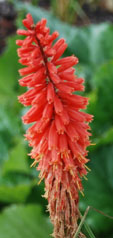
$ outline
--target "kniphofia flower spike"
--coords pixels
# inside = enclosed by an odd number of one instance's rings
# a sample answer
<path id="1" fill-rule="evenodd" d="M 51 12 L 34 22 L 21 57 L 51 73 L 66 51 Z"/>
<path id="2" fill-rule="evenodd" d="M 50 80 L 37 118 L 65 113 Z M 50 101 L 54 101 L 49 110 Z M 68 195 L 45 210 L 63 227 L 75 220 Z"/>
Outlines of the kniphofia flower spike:
<path id="1" fill-rule="evenodd" d="M 40 172 L 40 182 L 43 178 L 45 181 L 45 196 L 48 200 L 48 209 L 50 213 L 51 220 L 54 225 L 54 231 L 53 236 L 56 238 L 73 238 L 77 228 L 77 221 L 79 217 L 79 211 L 78 206 L 79 198 L 78 191 L 83 191 L 81 180 L 87 173 L 86 168 L 87 168 L 86 164 L 88 161 L 86 147 L 90 145 L 89 135 L 91 135 L 89 131 L 90 128 L 88 124 L 92 119 L 92 116 L 80 110 L 85 109 L 88 102 L 88 98 L 73 93 L 75 92 L 84 90 L 83 79 L 76 76 L 74 67 L 78 62 L 77 57 L 73 56 L 62 58 L 61 57 L 67 47 L 67 45 L 64 39 L 60 39 L 53 43 L 53 41 L 59 36 L 58 31 L 51 34 L 49 29 L 46 25 L 46 19 L 43 19 L 35 25 L 31 15 L 27 14 L 26 18 L 22 21 L 27 30 L 18 30 L 17 34 L 26 36 L 24 40 L 17 40 L 17 45 L 21 46 L 18 50 L 19 62 L 26 66 L 18 71 L 22 77 L 19 81 L 19 84 L 28 88 L 28 91 L 22 95 L 18 97 L 20 102 L 25 106 L 31 106 L 27 113 L 21 118 L 25 124 L 32 123 L 25 136 L 32 148 L 30 155 L 32 159 L 34 159 L 33 165 L 37 165 L 37 168 Z"/>

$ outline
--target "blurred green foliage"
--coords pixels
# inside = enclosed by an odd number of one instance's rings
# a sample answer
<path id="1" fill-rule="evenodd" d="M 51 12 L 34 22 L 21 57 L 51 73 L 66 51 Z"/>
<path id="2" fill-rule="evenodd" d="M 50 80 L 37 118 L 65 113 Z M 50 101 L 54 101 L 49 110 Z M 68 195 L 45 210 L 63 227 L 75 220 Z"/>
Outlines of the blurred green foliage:
<path id="1" fill-rule="evenodd" d="M 45 237 L 49 238 L 50 237 L 49 234 L 50 233 L 52 232 L 51 225 L 48 219 L 42 215 L 42 213 L 40 207 L 37 205 L 25 205 L 27 206 L 21 205 L 12 205 L 11 207 L 4 210 L 4 211 L 0 217 L 0 234 L 2 238 L 15 238 L 13 237 L 20 238 L 25 238 L 25 237 L 29 238 L 33 237 L 32 238 L 40 237 L 41 238 Z M 42 228 L 43 225 L 43 230 Z"/>
<path id="2" fill-rule="evenodd" d="M 83 213 L 88 205 L 90 205 L 112 216 L 113 216 L 113 208 L 112 204 L 113 198 L 113 43 L 113 26 L 109 23 L 98 25 L 91 25 L 79 28 L 63 23 L 54 17 L 51 13 L 28 4 L 15 2 L 15 6 L 18 12 L 17 26 L 21 27 L 21 18 L 23 18 L 26 12 L 30 12 L 33 16 L 36 22 L 43 17 L 47 18 L 51 31 L 58 30 L 61 37 L 65 38 L 68 44 L 68 48 L 65 55 L 75 54 L 79 59 L 80 63 L 77 67 L 77 74 L 86 78 L 85 84 L 86 88 L 85 95 L 89 96 L 90 102 L 87 111 L 95 116 L 92 125 L 92 140 L 96 145 L 89 148 L 90 152 L 88 157 L 92 159 L 88 166 L 93 170 L 88 175 L 88 181 L 84 181 L 84 189 L 85 197 L 80 197 L 80 210 Z M 3 238 L 35 238 L 39 237 L 41 238 L 48 237 L 51 232 L 51 226 L 49 220 L 44 212 L 46 202 L 41 196 L 44 192 L 43 182 L 38 188 L 37 183 L 38 172 L 34 168 L 30 169 L 29 166 L 32 162 L 27 155 L 29 151 L 27 144 L 24 140 L 23 134 L 25 133 L 25 128 L 22 124 L 21 117 L 24 112 L 23 107 L 18 103 L 17 98 L 25 89 L 19 87 L 18 82 L 19 77 L 18 73 L 19 65 L 16 51 L 17 47 L 15 43 L 17 36 L 13 36 L 8 39 L 6 50 L 0 58 L 0 202 L 1 206 L 0 223 L 0 237 Z M 113 221 L 93 211 L 87 217 L 88 223 L 94 232 L 96 238 L 113 238 Z M 9 207 L 4 209 L 4 205 Z M 43 206 L 43 212 L 40 210 Z"/>

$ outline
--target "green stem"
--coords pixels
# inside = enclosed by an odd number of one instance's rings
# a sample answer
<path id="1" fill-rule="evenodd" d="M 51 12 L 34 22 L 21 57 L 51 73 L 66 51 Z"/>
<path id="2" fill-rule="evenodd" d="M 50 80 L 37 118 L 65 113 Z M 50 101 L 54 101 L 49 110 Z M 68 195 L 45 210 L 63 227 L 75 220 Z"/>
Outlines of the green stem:
<path id="1" fill-rule="evenodd" d="M 106 214 L 103 212 L 91 206 L 90 205 L 90 209 L 91 209 L 95 211 L 108 218 L 113 220 L 113 217 L 108 215 L 109 214 Z"/>
<path id="2" fill-rule="evenodd" d="M 84 227 L 88 234 L 90 238 L 96 238 L 89 226 L 85 221 L 84 223 Z"/>
<path id="3" fill-rule="evenodd" d="M 106 217 L 113 220 L 113 217 L 108 215 L 101 211 L 91 206 L 88 206 L 83 216 L 80 214 L 81 221 L 77 229 L 75 236 L 75 238 L 78 238 L 78 236 L 80 232 L 83 225 L 84 225 L 85 229 L 87 232 L 89 236 L 89 238 L 96 238 L 92 231 L 91 230 L 89 226 L 85 221 L 87 215 L 90 209 L 92 209 L 97 212 Z"/>
<path id="4" fill-rule="evenodd" d="M 81 221 L 76 232 L 75 237 L 76 238 L 78 238 L 78 236 L 80 232 L 83 225 L 84 225 L 86 230 L 89 235 L 89 238 L 96 238 L 90 228 L 85 221 L 87 215 L 91 207 L 89 206 L 88 206 L 84 214 L 84 215 L 83 217 L 80 213 Z"/>

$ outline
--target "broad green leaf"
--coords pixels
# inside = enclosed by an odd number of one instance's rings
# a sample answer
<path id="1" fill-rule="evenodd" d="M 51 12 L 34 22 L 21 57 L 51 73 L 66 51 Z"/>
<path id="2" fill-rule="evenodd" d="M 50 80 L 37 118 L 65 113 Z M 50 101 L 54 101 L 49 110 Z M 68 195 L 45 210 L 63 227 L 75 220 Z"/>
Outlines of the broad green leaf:
<path id="1" fill-rule="evenodd" d="M 92 79 L 92 83 L 95 90 L 88 96 L 91 96 L 90 100 L 90 104 L 88 107 L 88 111 L 92 114 L 94 115 L 94 122 L 92 123 L 93 133 L 97 138 L 98 134 L 99 136 L 103 133 L 109 129 L 113 126 L 113 104 L 112 106 L 113 98 L 113 61 L 109 61 L 109 62 L 100 66 Z M 93 94 L 93 98 L 92 96 Z M 95 97 L 95 101 L 94 99 Z"/>
<path id="2" fill-rule="evenodd" d="M 34 179 L 27 174 L 18 173 L 16 172 L 11 172 L 13 173 L 8 173 L 3 176 L 1 173 L 0 178 L 0 201 L 3 202 L 12 203 L 25 202 L 34 184 L 35 183 L 36 183 Z"/>
<path id="3" fill-rule="evenodd" d="M 44 182 L 43 180 L 40 184 L 39 186 L 36 182 L 36 185 L 32 187 L 32 191 L 31 189 L 29 196 L 27 198 L 26 202 L 28 203 L 32 203 L 36 204 L 37 203 L 41 205 L 44 213 L 46 213 L 46 207 L 48 203 L 47 199 L 46 199 L 42 196 L 45 194 L 44 187 Z M 39 181 L 37 176 L 36 181 Z"/>
<path id="4" fill-rule="evenodd" d="M 99 147 L 103 145 L 112 144 L 113 142 L 113 128 L 112 126 L 109 130 L 104 133 L 99 137 L 94 140 L 95 144 L 96 143 L 94 147 L 91 149 L 90 148 L 91 152 L 93 150 L 95 150 Z"/>
<path id="5" fill-rule="evenodd" d="M 20 136 L 21 132 L 21 129 L 19 123 L 19 118 L 17 116 L 13 106 L 12 106 L 11 110 L 8 106 L 4 105 L 1 105 L 0 103 L 0 172 L 2 167 L 4 163 L 4 162 L 9 160 L 9 150 L 12 149 L 15 144 L 17 144 L 17 141 Z"/>
<path id="6" fill-rule="evenodd" d="M 85 196 L 83 199 L 81 196 L 80 205 L 80 209 L 84 212 L 88 205 L 89 206 L 93 206 L 93 207 L 98 209 L 109 215 L 113 216 L 113 208 L 112 204 L 113 200 L 113 146 L 111 145 L 107 145 L 109 146 L 104 146 L 97 149 L 97 150 L 90 154 L 91 162 L 89 166 L 92 170 L 88 175 L 88 181 L 84 183 L 84 190 Z M 98 232 L 101 231 L 105 232 L 113 226 L 113 221 L 99 214 L 94 211 L 93 211 L 89 213 L 87 220 L 92 229 L 93 229 Z"/>
<path id="7" fill-rule="evenodd" d="M 8 105 L 4 105 L 0 104 L 0 134 L 3 139 L 4 139 L 5 143 L 9 144 L 10 145 L 12 144 L 12 140 L 14 136 L 19 136 L 20 134 L 19 122 L 20 122 L 18 117 L 17 116 L 15 110 L 14 112 L 14 108 L 12 104 L 12 108 L 8 108 Z"/>
<path id="8" fill-rule="evenodd" d="M 1 99 L 4 96 L 10 95 L 10 97 L 14 97 L 15 96 L 14 92 L 16 91 L 18 87 L 17 80 L 19 78 L 18 71 L 19 67 L 17 53 L 16 51 L 17 47 L 15 43 L 16 39 L 15 35 L 14 37 L 9 38 L 8 41 L 7 48 L 6 48 L 4 53 L 0 58 L 0 83 Z"/>
<path id="9" fill-rule="evenodd" d="M 36 205 L 28 205 L 26 206 L 22 205 L 18 206 L 14 205 L 4 210 L 2 214 L 0 216 L 0 237 L 3 238 L 45 238 L 49 238 L 51 233 L 52 233 L 52 228 L 49 220 L 45 217 L 42 214 L 40 207 Z"/>
<path id="10" fill-rule="evenodd" d="M 0 167 L 1 168 L 4 162 L 6 159 L 7 161 L 9 157 L 8 156 L 8 146 L 7 145 L 1 136 L 0 137 Z M 0 173 L 1 171 L 1 169 L 0 169 Z"/>
<path id="11" fill-rule="evenodd" d="M 104 41 L 102 44 L 103 35 L 107 36 L 107 32 L 110 25 L 109 23 L 103 23 L 96 25 L 97 24 L 93 25 L 89 25 L 88 27 L 90 30 L 90 37 L 88 42 L 88 34 L 87 37 L 88 45 L 90 49 L 90 64 L 92 64 L 94 68 L 93 74 L 98 67 L 99 66 L 105 62 L 108 62 L 106 61 L 112 58 L 110 57 L 105 57 L 104 52 L 105 51 L 106 51 L 104 47 L 105 46 Z M 107 43 L 112 46 L 112 41 L 111 38 L 109 42 L 109 38 L 106 37 L 106 45 Z"/>
<path id="12" fill-rule="evenodd" d="M 18 142 L 17 140 L 17 145 L 13 147 L 11 151 L 10 150 L 9 159 L 5 161 L 3 168 L 3 173 L 5 173 L 11 171 L 24 172 L 29 173 L 29 167 L 27 157 L 27 152 L 26 147 L 24 142 L 23 144 L 23 138 L 21 138 Z"/>
<path id="13" fill-rule="evenodd" d="M 113 37 L 113 25 L 111 24 L 106 24 L 106 28 L 104 29 L 103 30 L 100 35 L 99 39 L 98 52 L 97 56 L 98 58 L 98 64 L 101 60 L 101 62 L 105 62 L 111 59 L 112 61 L 113 57 L 113 43 L 112 45 Z"/>
<path id="14" fill-rule="evenodd" d="M 0 105 L 0 172 L 1 174 L 1 170 L 4 163 L 6 161 L 9 159 L 9 147 L 10 149 L 13 145 L 14 141 L 14 137 L 18 135 L 19 134 L 19 130 L 17 120 L 17 118 L 14 119 L 14 116 L 11 115 L 14 115 L 10 110 L 9 114 L 7 110 L 3 105 Z"/>
<path id="15" fill-rule="evenodd" d="M 19 185 L 15 186 L 11 185 L 13 186 L 0 185 L 0 202 L 9 203 L 20 203 L 25 202 L 30 192 L 31 188 L 30 184 L 26 184 L 22 183 Z"/>

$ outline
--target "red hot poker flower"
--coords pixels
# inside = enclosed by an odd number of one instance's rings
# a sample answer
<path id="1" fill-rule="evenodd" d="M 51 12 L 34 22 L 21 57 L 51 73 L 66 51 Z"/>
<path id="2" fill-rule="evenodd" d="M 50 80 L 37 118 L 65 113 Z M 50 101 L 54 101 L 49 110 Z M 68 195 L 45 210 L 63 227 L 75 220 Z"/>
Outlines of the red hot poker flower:
<path id="1" fill-rule="evenodd" d="M 58 32 L 54 32 L 51 36 L 49 28 L 46 25 L 46 19 L 42 19 L 35 26 L 31 15 L 27 14 L 26 18 L 22 21 L 27 30 L 18 30 L 17 34 L 26 36 L 24 40 L 17 40 L 17 45 L 19 45 L 18 54 L 20 58 L 19 62 L 26 67 L 19 70 L 19 72 L 22 77 L 19 81 L 19 85 L 28 87 L 28 91 L 19 97 L 19 101 L 26 106 L 31 106 L 28 112 L 24 115 L 22 119 L 25 124 L 32 123 L 34 124 L 27 130 L 26 137 L 32 149 L 30 154 L 32 159 L 34 159 L 33 165 L 38 164 L 37 170 L 40 170 L 40 182 L 43 178 L 45 181 L 45 196 L 48 200 L 48 209 L 50 213 L 51 220 L 54 225 L 54 232 L 53 234 L 55 238 L 73 238 L 77 228 L 77 221 L 79 217 L 78 203 L 79 199 L 78 193 L 79 189 L 82 193 L 83 188 L 80 180 L 87 174 L 86 168 L 87 168 L 86 164 L 88 161 L 86 147 L 90 145 L 89 136 L 91 135 L 88 130 L 90 129 L 88 123 L 92 120 L 92 116 L 84 112 L 80 111 L 80 109 L 85 109 L 88 102 L 88 98 L 74 94 L 75 91 L 84 91 L 83 79 L 76 76 L 74 67 L 78 62 L 77 57 L 73 56 L 62 58 L 60 58 L 67 47 L 67 45 L 64 39 L 59 39 L 53 45 L 53 41 L 59 36 Z"/>

